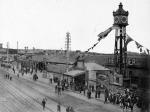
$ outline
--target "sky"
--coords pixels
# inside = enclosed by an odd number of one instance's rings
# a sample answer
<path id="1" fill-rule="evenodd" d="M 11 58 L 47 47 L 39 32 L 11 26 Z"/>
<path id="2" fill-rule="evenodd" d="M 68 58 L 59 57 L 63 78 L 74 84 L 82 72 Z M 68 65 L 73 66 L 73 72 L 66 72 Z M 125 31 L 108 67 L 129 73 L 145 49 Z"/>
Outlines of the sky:
<path id="1" fill-rule="evenodd" d="M 0 43 L 3 43 L 3 47 L 7 47 L 7 42 L 9 42 L 9 48 L 17 48 L 17 42 L 18 40 L 19 49 L 24 49 L 25 45 L 30 49 L 34 48 L 39 49 L 65 49 L 65 44 L 66 32 L 70 32 L 71 38 L 71 50 L 78 50 L 85 51 L 96 43 L 98 39 L 97 35 L 101 32 L 104 31 L 113 25 L 113 17 L 112 12 L 117 10 L 120 2 L 122 2 L 124 10 L 129 11 L 128 24 L 127 28 L 127 34 L 146 48 L 150 49 L 150 0 L 0 0 Z M 90 52 L 107 53 L 113 53 L 114 51 L 115 35 L 115 31 L 112 31 L 106 38 L 100 41 L 100 43 Z M 135 42 L 130 42 L 128 46 L 128 51 L 138 52 L 139 51 L 136 47 Z"/>

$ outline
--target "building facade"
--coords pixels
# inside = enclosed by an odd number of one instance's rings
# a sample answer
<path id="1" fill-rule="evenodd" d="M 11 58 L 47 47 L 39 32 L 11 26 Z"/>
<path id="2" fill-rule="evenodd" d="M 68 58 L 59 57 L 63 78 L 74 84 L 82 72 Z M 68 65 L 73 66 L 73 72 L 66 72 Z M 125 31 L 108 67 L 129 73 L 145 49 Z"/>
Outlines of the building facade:
<path id="1" fill-rule="evenodd" d="M 123 81 L 126 85 L 124 86 L 128 87 L 132 87 L 144 89 L 148 89 L 149 88 L 150 74 L 150 56 L 148 55 L 133 53 L 127 55 L 127 65 L 126 74 L 124 78 L 123 76 Z M 99 54 L 101 55 L 91 56 L 86 57 L 86 61 L 93 60 L 95 60 L 98 64 L 103 65 L 106 67 L 110 68 L 111 70 L 115 70 L 114 59 L 114 55 L 112 54 Z"/>

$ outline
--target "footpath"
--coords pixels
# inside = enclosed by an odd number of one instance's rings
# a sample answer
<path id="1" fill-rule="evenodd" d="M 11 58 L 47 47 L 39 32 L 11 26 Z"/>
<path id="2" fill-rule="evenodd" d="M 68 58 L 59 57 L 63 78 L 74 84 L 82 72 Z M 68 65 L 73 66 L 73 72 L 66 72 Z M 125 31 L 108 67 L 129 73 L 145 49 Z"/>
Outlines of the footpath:
<path id="1" fill-rule="evenodd" d="M 118 106 L 120 105 L 114 105 L 109 103 L 105 104 L 104 103 L 104 94 L 101 94 L 100 98 L 99 99 L 95 99 L 94 97 L 94 93 L 92 93 L 91 97 L 92 95 L 91 99 L 88 99 L 86 95 L 85 94 L 85 97 L 83 93 L 75 92 L 77 91 L 68 90 L 63 92 L 66 94 L 74 97 L 85 101 L 96 105 L 100 105 L 104 107 L 105 108 L 109 108 L 113 110 L 116 110 L 122 112 L 122 109 Z M 48 78 L 43 78 L 43 76 L 42 78 L 43 74 L 39 72 L 37 73 L 38 77 L 38 80 L 36 82 L 45 86 L 52 87 L 54 88 L 56 84 L 57 83 L 54 83 L 50 84 L 50 82 Z M 32 75 L 29 73 L 25 74 L 23 76 L 20 74 L 19 73 L 21 79 L 22 78 L 23 78 L 27 80 L 31 80 L 29 81 L 33 80 L 33 75 Z M 61 112 L 66 112 L 65 109 L 66 111 L 66 107 L 62 106 L 61 107 Z M 17 73 L 14 74 L 12 70 L 10 70 L 6 71 L 13 75 L 17 75 Z M 134 110 L 134 112 L 139 112 L 140 110 L 135 107 Z M 57 109 L 51 106 L 49 107 L 51 107 L 56 111 Z M 57 103 L 56 106 L 54 107 L 57 107 Z"/>

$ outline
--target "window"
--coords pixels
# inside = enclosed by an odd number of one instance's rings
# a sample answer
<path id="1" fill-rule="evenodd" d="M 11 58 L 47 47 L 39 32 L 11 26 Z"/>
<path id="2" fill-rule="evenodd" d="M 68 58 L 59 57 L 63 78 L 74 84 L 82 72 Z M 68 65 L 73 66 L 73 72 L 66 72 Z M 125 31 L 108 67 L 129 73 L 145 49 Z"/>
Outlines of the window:
<path id="1" fill-rule="evenodd" d="M 119 77 L 116 77 L 116 83 L 119 83 Z"/>
<path id="2" fill-rule="evenodd" d="M 111 62 L 113 65 L 114 61 L 114 58 L 111 58 Z"/>
<path id="3" fill-rule="evenodd" d="M 128 64 L 130 65 L 134 65 L 136 62 L 135 58 L 130 58 L 132 59 L 128 59 Z"/>
<path id="4" fill-rule="evenodd" d="M 136 63 L 136 59 L 132 59 L 132 63 L 135 64 Z"/>
<path id="5" fill-rule="evenodd" d="M 133 59 L 129 59 L 128 63 L 129 65 L 133 65 L 132 60 Z"/>

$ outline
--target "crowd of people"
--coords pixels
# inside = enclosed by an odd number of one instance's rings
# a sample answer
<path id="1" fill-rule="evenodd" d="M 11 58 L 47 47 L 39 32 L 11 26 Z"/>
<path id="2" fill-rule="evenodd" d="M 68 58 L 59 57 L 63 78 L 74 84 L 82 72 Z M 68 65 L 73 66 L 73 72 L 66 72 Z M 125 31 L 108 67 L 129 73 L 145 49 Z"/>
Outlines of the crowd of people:
<path id="1" fill-rule="evenodd" d="M 55 92 L 59 94 L 61 94 L 61 91 L 64 91 L 66 89 L 72 89 L 73 87 L 75 88 L 72 90 L 76 90 L 80 92 L 81 93 L 83 92 L 85 96 L 87 96 L 88 99 L 91 99 L 92 98 L 92 94 L 95 94 L 95 99 L 99 99 L 101 98 L 101 94 L 104 94 L 104 104 L 111 103 L 111 104 L 120 106 L 123 110 L 128 110 L 128 109 L 132 111 L 130 112 L 133 112 L 133 109 L 135 105 L 143 110 L 144 109 L 146 110 L 147 107 L 146 106 L 147 104 L 143 101 L 145 100 L 142 100 L 140 96 L 137 96 L 136 91 L 132 91 L 128 89 L 125 89 L 120 92 L 121 91 L 115 92 L 111 91 L 113 90 L 108 89 L 105 87 L 104 91 L 101 91 L 101 89 L 98 85 L 94 91 L 93 88 L 84 86 L 81 87 L 81 84 L 80 86 L 78 85 L 74 85 L 73 82 L 67 82 L 67 80 L 60 80 L 62 81 L 58 81 L 56 86 L 55 87 Z M 77 88 L 79 89 L 76 89 Z"/>
<path id="2" fill-rule="evenodd" d="M 125 108 L 127 111 L 128 108 L 132 110 L 130 111 L 133 112 L 133 108 L 136 103 L 137 105 L 138 99 L 139 98 L 135 95 L 136 94 L 129 91 L 125 90 L 124 93 L 118 93 L 120 92 L 114 93 L 113 94 L 110 90 L 105 97 L 105 103 L 109 102 L 113 104 L 117 104 L 121 106 L 120 107 L 124 110 Z"/>

